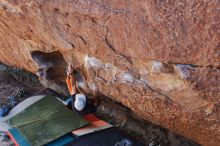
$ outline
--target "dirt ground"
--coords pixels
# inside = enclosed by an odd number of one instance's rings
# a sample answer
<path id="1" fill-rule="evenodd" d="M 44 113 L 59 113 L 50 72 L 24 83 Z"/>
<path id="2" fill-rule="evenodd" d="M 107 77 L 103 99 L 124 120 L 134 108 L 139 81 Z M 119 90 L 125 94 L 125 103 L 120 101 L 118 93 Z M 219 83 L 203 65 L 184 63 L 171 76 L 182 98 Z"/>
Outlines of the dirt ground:
<path id="1" fill-rule="evenodd" d="M 30 73 L 29 73 L 17 68 L 11 68 L 4 65 L 0 64 L 0 106 L 5 105 L 8 103 L 8 97 L 11 96 L 16 96 L 17 94 L 17 99 L 16 97 L 17 102 L 20 102 L 24 100 L 34 94 L 44 89 L 39 83 L 36 79 L 35 76 Z M 13 144 L 11 140 L 10 139 L 6 139 L 2 141 L 0 139 L 0 146 L 13 146 Z"/>
<path id="2" fill-rule="evenodd" d="M 97 105 L 97 115 L 101 118 L 113 124 L 118 127 L 129 135 L 133 138 L 147 146 L 199 146 L 199 145 L 181 136 L 159 126 L 153 124 L 149 122 L 143 120 L 139 118 L 131 111 L 119 103 L 115 102 L 111 100 L 107 97 L 99 97 L 99 102 Z M 23 96 L 16 99 L 20 102 L 34 94 L 36 94 L 44 89 L 37 80 L 35 76 L 30 73 L 24 71 L 20 69 L 14 68 L 10 68 L 4 65 L 0 65 L 0 105 L 6 104 L 8 96 L 14 96 L 21 92 L 22 90 Z M 12 142 L 8 138 L 4 141 L 0 141 L 0 146 L 13 146 Z"/>

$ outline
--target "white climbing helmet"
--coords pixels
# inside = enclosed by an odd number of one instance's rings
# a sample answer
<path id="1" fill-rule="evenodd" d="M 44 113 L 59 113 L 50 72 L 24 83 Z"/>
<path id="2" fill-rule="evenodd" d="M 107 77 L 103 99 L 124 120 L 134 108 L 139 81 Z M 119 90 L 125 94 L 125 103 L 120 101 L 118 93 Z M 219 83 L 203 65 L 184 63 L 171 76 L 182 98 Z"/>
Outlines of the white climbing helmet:
<path id="1" fill-rule="evenodd" d="M 75 97 L 74 107 L 75 107 L 77 111 L 81 111 L 85 108 L 86 104 L 86 96 L 83 94 L 77 94 Z"/>

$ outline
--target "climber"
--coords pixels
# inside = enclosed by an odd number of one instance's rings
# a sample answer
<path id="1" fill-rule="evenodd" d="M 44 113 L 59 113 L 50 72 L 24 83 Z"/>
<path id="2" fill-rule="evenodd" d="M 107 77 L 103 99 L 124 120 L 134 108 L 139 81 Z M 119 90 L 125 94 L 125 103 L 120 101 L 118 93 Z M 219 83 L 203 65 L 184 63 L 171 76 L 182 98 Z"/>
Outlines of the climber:
<path id="1" fill-rule="evenodd" d="M 71 96 L 72 96 L 72 109 L 75 110 L 80 111 L 78 112 L 83 111 L 83 110 L 86 106 L 87 101 L 86 100 L 86 96 L 83 94 L 79 94 L 79 91 L 77 87 L 77 83 L 76 79 L 75 74 L 76 71 L 73 68 L 71 64 L 68 64 L 67 73 L 66 83 Z"/>

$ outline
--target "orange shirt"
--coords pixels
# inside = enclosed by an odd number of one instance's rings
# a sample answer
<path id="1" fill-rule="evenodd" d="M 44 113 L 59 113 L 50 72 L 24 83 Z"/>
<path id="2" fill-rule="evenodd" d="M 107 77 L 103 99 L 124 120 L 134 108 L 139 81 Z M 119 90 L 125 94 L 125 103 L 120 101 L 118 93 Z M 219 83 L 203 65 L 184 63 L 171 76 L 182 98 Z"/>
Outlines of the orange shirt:
<path id="1" fill-rule="evenodd" d="M 68 75 L 66 79 L 66 83 L 69 91 L 70 93 L 70 95 L 76 94 L 76 80 L 74 76 L 75 75 Z"/>

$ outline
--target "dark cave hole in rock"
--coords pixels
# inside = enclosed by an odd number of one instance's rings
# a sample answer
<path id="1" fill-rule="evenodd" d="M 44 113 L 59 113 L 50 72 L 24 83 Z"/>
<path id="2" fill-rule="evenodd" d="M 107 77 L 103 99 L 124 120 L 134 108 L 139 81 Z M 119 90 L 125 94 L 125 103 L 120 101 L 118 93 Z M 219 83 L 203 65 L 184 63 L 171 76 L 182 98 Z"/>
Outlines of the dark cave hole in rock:
<path id="1" fill-rule="evenodd" d="M 34 51 L 32 52 L 31 53 L 32 58 L 38 65 L 38 70 L 36 73 L 36 74 L 40 79 L 42 84 L 47 87 L 50 87 L 52 82 L 56 83 L 56 84 L 65 88 L 66 87 L 65 83 L 66 73 L 67 63 L 64 58 L 61 52 L 60 51 L 56 51 L 47 53 L 40 51 Z M 87 88 L 87 85 L 85 81 L 85 78 L 82 72 L 81 71 L 74 68 L 75 69 L 74 73 L 78 82 L 78 86 L 80 91 L 83 92 L 87 92 L 83 89 Z M 45 85 L 45 81 L 46 83 L 48 85 Z M 43 79 L 43 83 L 42 81 Z"/>
<path id="2" fill-rule="evenodd" d="M 36 73 L 38 76 L 39 77 L 43 79 L 57 81 L 64 81 L 65 79 L 66 73 L 66 69 L 67 63 L 63 57 L 62 53 L 58 51 L 51 52 L 47 53 L 39 51 L 33 51 L 31 54 L 31 55 L 33 59 L 38 65 L 38 70 Z"/>
<path id="3" fill-rule="evenodd" d="M 47 53 L 39 51 L 34 51 L 30 53 L 32 54 L 31 55 L 34 61 L 36 61 L 38 64 L 39 68 L 51 67 L 56 66 L 60 66 L 65 65 L 67 64 L 63 57 L 62 53 L 59 52 L 61 51 L 56 51 Z"/>

